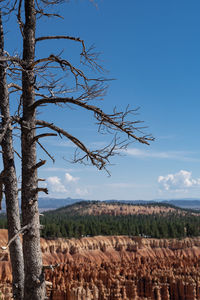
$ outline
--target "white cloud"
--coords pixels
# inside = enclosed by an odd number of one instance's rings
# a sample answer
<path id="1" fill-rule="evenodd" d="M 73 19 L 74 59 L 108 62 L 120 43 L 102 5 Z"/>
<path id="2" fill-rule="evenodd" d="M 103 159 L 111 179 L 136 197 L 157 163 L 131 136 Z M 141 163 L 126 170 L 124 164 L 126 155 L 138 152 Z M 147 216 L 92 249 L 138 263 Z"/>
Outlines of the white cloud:
<path id="1" fill-rule="evenodd" d="M 50 192 L 55 193 L 59 193 L 59 194 L 63 193 L 67 193 L 68 192 L 66 188 L 62 183 L 60 178 L 56 176 L 51 176 L 53 177 L 48 177 L 47 180 L 47 184 L 50 191 Z"/>
<path id="2" fill-rule="evenodd" d="M 193 154 L 194 157 L 194 153 L 183 151 L 161 151 L 143 150 L 135 148 L 130 148 L 126 150 L 123 151 L 126 153 L 126 154 L 137 157 L 142 158 L 151 158 L 166 159 L 170 159 L 184 161 L 199 161 L 199 159 L 190 156 Z"/>
<path id="3" fill-rule="evenodd" d="M 179 190 L 185 191 L 194 187 L 200 186 L 200 178 L 194 179 L 192 177 L 192 173 L 188 171 L 184 170 L 181 170 L 177 173 L 173 174 L 169 174 L 165 176 L 159 176 L 158 179 L 158 183 L 160 184 L 161 188 L 167 191 L 173 190 L 174 191 L 181 191 Z"/>
<path id="4" fill-rule="evenodd" d="M 65 177 L 63 178 L 61 178 L 57 176 L 52 176 L 47 178 L 47 187 L 49 191 L 49 194 L 54 197 L 61 197 L 72 196 L 72 197 L 76 195 L 83 196 L 88 194 L 88 192 L 87 188 L 78 186 L 76 182 L 80 179 L 77 177 L 72 176 L 70 173 L 65 173 Z"/>
<path id="5" fill-rule="evenodd" d="M 80 179 L 77 177 L 72 176 L 70 173 L 69 173 L 65 173 L 65 178 L 68 183 L 76 182 Z"/>

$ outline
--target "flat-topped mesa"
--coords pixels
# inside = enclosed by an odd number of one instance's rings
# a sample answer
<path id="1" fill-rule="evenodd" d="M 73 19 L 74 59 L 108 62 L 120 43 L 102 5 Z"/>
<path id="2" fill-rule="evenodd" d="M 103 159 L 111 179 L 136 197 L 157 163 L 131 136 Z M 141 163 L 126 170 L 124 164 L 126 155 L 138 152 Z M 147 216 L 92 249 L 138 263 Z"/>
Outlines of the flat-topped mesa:
<path id="1" fill-rule="evenodd" d="M 46 280 L 48 283 L 48 294 L 51 299 L 55 300 L 70 299 L 68 300 L 82 299 L 127 300 L 138 299 L 168 300 L 172 299 L 177 300 L 185 299 L 196 300 L 200 299 L 200 238 L 187 238 L 182 240 L 170 239 L 148 239 L 140 237 L 114 236 L 106 237 L 99 236 L 95 237 L 85 237 L 78 239 L 61 239 L 49 240 L 41 239 L 41 244 L 43 255 L 43 261 L 44 265 L 52 265 L 59 264 L 54 270 L 46 269 Z M 7 252 L 3 250 L 0 255 L 0 259 L 4 259 L 0 262 L 0 272 L 1 283 L 8 284 L 11 280 L 11 275 Z M 1 229 L 0 236 L 3 234 L 0 245 L 4 247 L 6 240 L 6 231 Z"/>
<path id="2" fill-rule="evenodd" d="M 165 215 L 174 213 L 182 215 L 185 215 L 186 211 L 172 205 L 156 203 L 144 204 L 127 204 L 122 202 L 116 203 L 118 202 L 111 203 L 95 201 L 88 201 L 86 202 L 79 202 L 69 206 L 64 207 L 59 209 L 59 213 L 69 213 L 72 215 L 95 215 L 93 216 L 108 215 L 114 216 L 123 215 L 143 215 L 160 214 Z M 194 214 L 198 214 L 196 211 Z"/>

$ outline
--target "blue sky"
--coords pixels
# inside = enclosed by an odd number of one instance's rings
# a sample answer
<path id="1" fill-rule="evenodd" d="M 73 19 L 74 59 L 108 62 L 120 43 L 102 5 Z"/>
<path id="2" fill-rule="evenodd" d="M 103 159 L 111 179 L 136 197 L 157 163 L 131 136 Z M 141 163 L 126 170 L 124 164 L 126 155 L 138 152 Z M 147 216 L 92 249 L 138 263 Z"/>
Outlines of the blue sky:
<path id="1" fill-rule="evenodd" d="M 94 44 L 96 48 L 101 54 L 102 63 L 108 71 L 107 77 L 117 79 L 110 82 L 108 91 L 103 102 L 99 103 L 105 112 L 110 112 L 115 105 L 124 110 L 129 103 L 132 108 L 140 107 L 140 113 L 137 118 L 145 121 L 146 131 L 155 137 L 155 141 L 148 146 L 132 143 L 124 155 L 115 157 L 110 161 L 114 164 L 109 167 L 111 178 L 104 172 L 91 167 L 71 164 L 67 161 L 73 156 L 74 147 L 65 139 L 53 138 L 45 139 L 43 143 L 50 153 L 54 154 L 56 161 L 54 165 L 50 160 L 40 171 L 39 176 L 47 179 L 46 183 L 49 189 L 49 196 L 94 199 L 143 199 L 193 197 L 200 197 L 200 127 L 199 122 L 200 100 L 200 2 L 196 0 L 191 1 L 179 0 L 162 1 L 158 0 L 96 1 L 98 9 L 90 1 L 83 0 L 70 2 L 57 9 L 64 16 L 64 20 L 48 20 L 41 22 L 37 32 L 38 35 L 57 34 L 63 34 L 80 37 L 85 40 L 87 46 Z M 58 124 L 80 138 L 91 148 L 109 141 L 110 137 L 98 135 L 97 131 L 90 113 L 78 110 L 73 111 L 68 108 L 60 109 L 50 106 L 44 111 L 40 110 L 40 117 Z M 60 48 L 71 60 L 76 60 L 78 48 L 71 42 L 59 42 L 42 43 L 36 53 L 40 56 L 52 54 L 54 48 L 58 54 Z M 17 51 L 18 47 L 18 32 L 11 37 L 11 28 L 7 35 L 6 43 L 8 48 Z M 46 156 L 39 149 L 38 158 Z"/>

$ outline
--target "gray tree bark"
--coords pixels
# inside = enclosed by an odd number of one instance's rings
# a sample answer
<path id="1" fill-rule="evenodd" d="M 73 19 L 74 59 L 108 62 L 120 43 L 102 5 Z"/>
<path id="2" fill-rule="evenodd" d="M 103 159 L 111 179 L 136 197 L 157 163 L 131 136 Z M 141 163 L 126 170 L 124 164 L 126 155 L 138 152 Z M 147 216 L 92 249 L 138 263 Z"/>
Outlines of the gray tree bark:
<path id="1" fill-rule="evenodd" d="M 5 194 L 7 214 L 8 230 L 8 236 L 9 240 L 14 236 L 15 236 L 20 229 L 20 219 L 18 197 L 18 190 L 17 179 L 14 161 L 14 154 L 13 145 L 11 123 L 7 129 L 1 144 L 2 148 L 2 152 L 4 171 L 3 170 L 2 180 L 5 187 Z M 19 236 L 11 243 L 9 248 L 12 268 L 13 284 L 13 298 L 19 300 L 23 299 L 24 271 L 23 258 L 22 245 Z M 10 118 L 9 97 L 6 79 L 6 63 L 2 62 L 0 65 L 0 107 L 2 118 L 2 127 L 4 127 L 7 123 Z M 4 36 L 0 9 L 0 56 L 4 56 Z"/>
<path id="2" fill-rule="evenodd" d="M 23 226 L 28 225 L 30 229 L 26 231 L 23 237 L 24 268 L 25 272 L 24 295 L 24 300 L 43 300 L 45 297 L 45 283 L 42 265 L 42 258 L 40 244 L 40 225 L 39 221 L 37 180 L 36 155 L 36 144 L 34 140 L 35 134 L 35 110 L 31 110 L 30 107 L 35 101 L 34 83 L 35 81 L 34 73 L 32 65 L 35 57 L 35 30 L 36 22 L 35 5 L 34 0 L 24 0 L 25 8 L 24 6 L 25 14 L 25 22 L 23 32 L 23 53 L 24 69 L 22 73 L 22 88 L 23 114 L 21 126 L 22 134 L 21 138 L 22 142 L 22 214 Z"/>

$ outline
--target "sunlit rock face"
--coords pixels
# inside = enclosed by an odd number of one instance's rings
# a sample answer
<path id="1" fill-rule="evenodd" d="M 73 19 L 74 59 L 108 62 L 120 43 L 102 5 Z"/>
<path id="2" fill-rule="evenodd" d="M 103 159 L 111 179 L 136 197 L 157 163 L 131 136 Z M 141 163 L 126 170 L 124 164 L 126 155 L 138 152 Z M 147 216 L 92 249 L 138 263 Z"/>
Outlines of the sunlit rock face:
<path id="1" fill-rule="evenodd" d="M 77 299 L 92 300 L 92 299 L 101 300 L 151 299 L 158 300 L 195 300 L 200 299 L 200 238 L 178 240 L 172 239 L 168 240 L 164 239 L 148 239 L 137 237 L 99 237 L 86 237 L 79 239 L 65 239 L 47 240 L 41 239 L 41 244 L 43 255 L 43 261 L 44 265 L 50 265 L 61 264 L 53 270 L 49 269 L 46 270 L 46 279 L 48 283 L 47 291 L 49 299 L 58 300 L 73 300 Z M 1 251 L 0 258 L 0 289 L 4 295 L 2 299 L 11 299 L 9 285 L 11 281 L 11 270 L 7 251 Z M 5 246 L 7 239 L 7 232 L 4 230 L 0 230 L 0 242 L 1 246 Z"/>
<path id="2" fill-rule="evenodd" d="M 47 270 L 46 279 L 52 282 L 53 286 L 51 292 L 53 299 L 122 299 L 149 299 L 162 300 L 173 299 L 181 300 L 200 299 L 200 238 L 179 240 L 162 240 L 140 238 L 116 237 L 97 237 L 93 238 L 83 238 L 79 240 L 64 240 L 60 239 L 53 241 L 42 241 L 42 244 L 45 264 L 54 264 L 60 260 L 61 264 L 54 272 Z"/>

